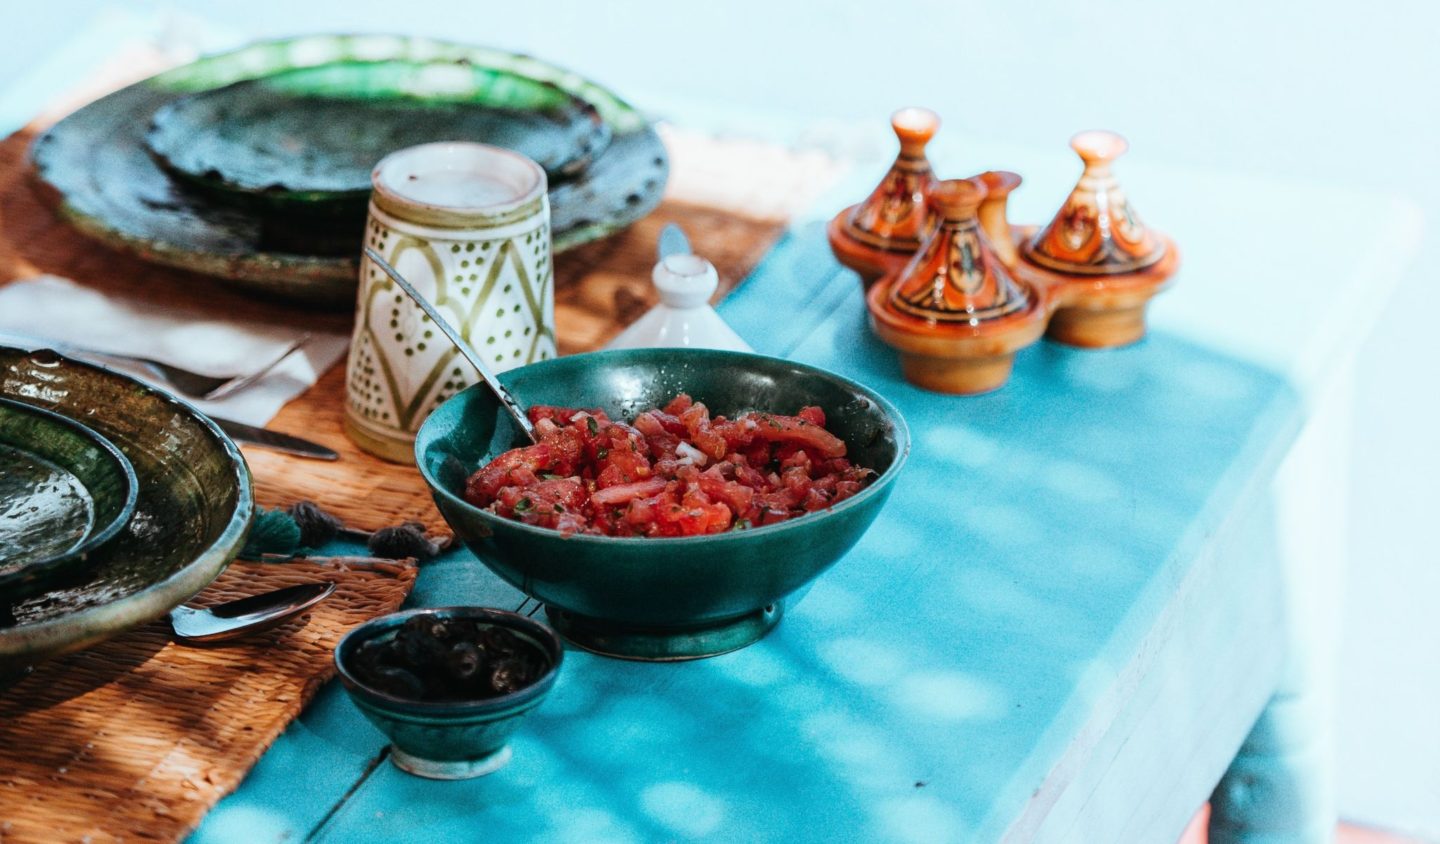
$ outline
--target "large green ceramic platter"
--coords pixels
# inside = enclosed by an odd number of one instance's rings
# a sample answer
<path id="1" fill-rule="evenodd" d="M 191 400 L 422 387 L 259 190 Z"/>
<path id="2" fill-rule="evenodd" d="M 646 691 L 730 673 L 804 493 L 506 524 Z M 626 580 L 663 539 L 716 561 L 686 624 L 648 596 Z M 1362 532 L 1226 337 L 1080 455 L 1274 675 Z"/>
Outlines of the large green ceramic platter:
<path id="1" fill-rule="evenodd" d="M 0 594 L 0 677 L 55 654 L 79 649 L 159 617 L 198 593 L 226 567 L 243 546 L 253 508 L 250 475 L 236 447 L 215 425 L 185 403 L 120 374 L 65 358 L 49 351 L 28 352 L 0 346 L 0 395 L 77 419 L 113 443 L 132 464 L 139 482 L 134 514 L 114 538 L 89 556 L 86 567 L 58 572 L 32 592 L 16 597 Z"/>
<path id="2" fill-rule="evenodd" d="M 275 84 L 310 81 L 321 94 L 331 73 L 354 81 L 357 65 L 391 65 L 392 70 L 378 70 L 378 87 L 398 63 L 469 69 L 473 97 L 489 107 L 527 109 L 540 89 L 550 86 L 593 107 L 612 137 L 606 149 L 575 178 L 553 185 L 550 194 L 554 248 L 558 252 L 618 231 L 648 213 L 659 201 L 668 173 L 668 160 L 658 136 L 634 108 L 601 86 L 549 63 L 492 49 L 409 37 L 368 35 L 323 35 L 260 43 L 168 71 L 97 100 L 63 119 L 37 140 L 30 153 L 42 191 L 80 232 L 149 260 L 210 275 L 255 292 L 323 306 L 348 306 L 354 303 L 360 236 L 338 248 L 333 238 L 313 237 L 290 220 L 274 219 L 220 200 L 173 177 L 150 153 L 144 138 L 155 112 L 176 100 L 249 80 L 273 80 L 306 68 L 313 71 Z"/>
<path id="3" fill-rule="evenodd" d="M 174 175 L 221 198 L 283 213 L 350 216 L 357 239 L 363 223 L 372 170 L 379 160 L 396 150 L 434 141 L 463 140 L 485 143 L 521 152 L 544 168 L 552 183 L 581 174 L 608 145 L 612 131 L 591 103 L 554 85 L 502 70 L 459 63 L 383 62 L 348 62 L 294 70 L 178 98 L 155 111 L 146 140 L 150 149 Z"/>
<path id="4" fill-rule="evenodd" d="M 66 417 L 21 402 L 0 398 L 0 596 L 17 593 L 42 581 L 45 576 L 64 567 L 79 565 L 120 531 L 133 514 L 137 497 L 137 479 L 131 464 L 116 447 L 93 430 Z"/>

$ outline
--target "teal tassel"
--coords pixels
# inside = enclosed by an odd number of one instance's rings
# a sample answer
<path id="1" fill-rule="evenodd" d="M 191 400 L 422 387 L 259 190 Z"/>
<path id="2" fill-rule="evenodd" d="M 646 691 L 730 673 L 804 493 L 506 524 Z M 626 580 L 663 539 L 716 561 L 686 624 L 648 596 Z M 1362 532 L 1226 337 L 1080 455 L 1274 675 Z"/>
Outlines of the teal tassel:
<path id="1" fill-rule="evenodd" d="M 257 507 L 252 521 L 251 530 L 240 556 L 249 559 L 257 559 L 266 554 L 293 556 L 300 548 L 302 535 L 301 528 L 290 514 L 282 510 L 267 510 Z"/>

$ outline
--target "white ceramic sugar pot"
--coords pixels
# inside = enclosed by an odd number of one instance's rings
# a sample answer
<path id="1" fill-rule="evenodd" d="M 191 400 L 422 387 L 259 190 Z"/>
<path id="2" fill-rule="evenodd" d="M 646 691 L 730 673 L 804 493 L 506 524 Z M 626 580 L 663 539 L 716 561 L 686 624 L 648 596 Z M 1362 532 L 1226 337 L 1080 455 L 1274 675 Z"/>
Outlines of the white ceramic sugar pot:
<path id="1" fill-rule="evenodd" d="M 718 287 L 718 275 L 715 268 L 708 260 L 692 254 L 682 253 L 663 257 L 653 268 L 652 278 L 661 302 L 627 328 L 606 346 L 610 349 L 672 347 L 707 348 L 750 352 L 754 351 L 716 312 L 708 303 Z"/>

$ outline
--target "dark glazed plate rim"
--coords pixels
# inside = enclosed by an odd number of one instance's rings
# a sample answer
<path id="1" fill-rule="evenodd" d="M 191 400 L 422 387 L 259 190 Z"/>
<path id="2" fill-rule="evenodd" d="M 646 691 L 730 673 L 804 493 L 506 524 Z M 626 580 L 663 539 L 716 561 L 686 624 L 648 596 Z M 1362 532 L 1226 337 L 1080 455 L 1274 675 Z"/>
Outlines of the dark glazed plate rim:
<path id="1" fill-rule="evenodd" d="M 647 547 L 662 543 L 667 547 L 717 543 L 744 542 L 757 535 L 777 535 L 788 531 L 803 530 L 833 514 L 857 507 L 892 484 L 910 455 L 911 443 L 907 424 L 895 405 L 871 389 L 848 378 L 821 368 L 783 358 L 752 353 L 702 349 L 673 349 L 675 353 L 700 352 L 708 356 L 730 357 L 737 360 L 762 360 L 783 365 L 840 384 L 879 407 L 893 427 L 898 452 L 891 464 L 874 482 L 858 493 L 829 508 L 775 524 L 722 533 L 679 537 L 623 537 L 583 534 L 564 535 L 558 531 L 505 518 L 471 504 L 439 481 L 431 472 L 421 447 L 429 442 L 424 429 L 432 423 L 427 419 L 416 438 L 416 464 L 433 494 L 491 524 L 526 535 L 614 547 Z M 636 350 L 613 350 L 587 353 L 542 361 L 508 371 L 498 376 L 503 383 L 518 373 L 542 373 L 547 368 L 570 365 L 579 358 L 598 360 L 602 366 L 606 359 L 629 356 Z M 482 381 L 451 397 L 445 403 L 456 401 L 467 392 L 489 390 Z"/>
<path id="2" fill-rule="evenodd" d="M 408 712 L 414 714 L 466 716 L 501 715 L 546 694 L 555 682 L 563 662 L 564 648 L 562 639 L 550 626 L 522 614 L 488 607 L 456 605 L 436 608 L 421 608 L 390 613 L 369 620 L 354 628 L 337 643 L 333 656 L 337 671 L 346 687 L 370 705 L 401 718 Z M 550 660 L 550 666 L 544 674 L 526 687 L 498 697 L 470 700 L 442 701 L 423 701 L 400 697 L 377 690 L 363 682 L 350 671 L 346 663 L 350 652 L 364 642 L 398 627 L 410 618 L 423 615 L 457 618 L 482 619 L 497 625 L 522 632 L 538 641 Z"/>
<path id="3" fill-rule="evenodd" d="M 18 580 L 30 580 L 42 576 L 61 564 L 84 556 L 104 545 L 124 528 L 134 513 L 138 496 L 138 479 L 132 463 L 114 443 L 85 424 L 59 413 L 21 401 L 0 395 L 0 407 L 23 413 L 29 413 L 57 425 L 69 428 L 87 440 L 100 451 L 105 453 L 120 471 L 125 483 L 125 502 L 110 522 L 101 527 L 92 529 L 81 542 L 63 552 L 33 561 L 10 573 L 0 572 L 0 587 Z"/>
<path id="4" fill-rule="evenodd" d="M 15 660 L 40 660 L 86 646 L 158 618 L 196 595 L 218 576 L 238 553 L 248 535 L 253 509 L 253 485 L 249 469 L 237 446 L 217 425 L 187 402 L 115 370 L 72 359 L 51 350 L 30 351 L 0 345 L 0 359 L 8 355 L 31 359 L 41 366 L 60 364 L 91 373 L 92 377 L 120 380 L 132 389 L 148 393 L 200 425 L 223 453 L 237 487 L 233 511 L 210 543 L 200 550 L 189 563 L 154 583 L 110 601 L 36 621 L 20 623 L 0 629 L 0 668 Z"/>
<path id="5" fill-rule="evenodd" d="M 251 292 L 328 308 L 353 306 L 360 255 L 293 251 L 295 244 L 272 243 L 276 221 L 197 192 L 160 166 L 144 143 L 145 128 L 157 107 L 184 95 L 297 69 L 348 61 L 424 61 L 466 63 L 519 74 L 587 101 L 610 128 L 610 142 L 583 172 L 551 189 L 553 251 L 558 253 L 625 229 L 659 205 L 668 175 L 668 155 L 656 131 L 634 107 L 608 89 L 572 71 L 540 59 L 486 47 L 424 37 L 374 34 L 316 34 L 256 42 L 160 73 L 84 105 L 45 130 L 31 143 L 26 157 L 43 201 L 82 235 L 152 262 L 200 273 Z M 92 172 L 111 172 L 120 178 L 96 183 Z"/>
<path id="6" fill-rule="evenodd" d="M 143 138 L 148 151 L 171 176 L 234 202 L 296 213 L 334 211 L 336 207 L 358 202 L 362 207 L 370 195 L 369 167 L 365 168 L 364 186 L 350 189 L 300 186 L 275 178 L 263 182 L 215 167 L 200 173 L 177 158 L 177 146 L 184 144 L 187 133 L 181 128 L 210 113 L 225 113 L 229 100 L 252 101 L 267 90 L 267 83 L 294 74 L 303 74 L 315 68 L 296 68 L 183 95 L 161 105 L 152 116 Z M 592 103 L 577 94 L 546 81 L 531 79 L 508 69 L 486 68 L 498 75 L 514 78 L 552 93 L 559 102 L 547 106 L 525 109 L 468 102 L 461 98 L 449 99 L 433 95 L 393 94 L 381 101 L 389 104 L 410 102 L 419 106 L 434 99 L 484 112 L 517 112 L 542 115 L 553 122 L 570 121 L 589 124 L 595 134 L 575 154 L 556 163 L 538 161 L 550 180 L 561 181 L 582 175 L 584 170 L 609 147 L 612 130 Z M 377 99 L 354 93 L 286 93 L 282 87 L 269 92 L 281 102 L 280 108 L 303 109 L 309 99 L 331 99 L 352 104 L 357 111 L 375 103 Z M 434 63 L 411 59 L 372 63 L 432 67 Z M 232 113 L 225 118 L 234 121 Z"/>

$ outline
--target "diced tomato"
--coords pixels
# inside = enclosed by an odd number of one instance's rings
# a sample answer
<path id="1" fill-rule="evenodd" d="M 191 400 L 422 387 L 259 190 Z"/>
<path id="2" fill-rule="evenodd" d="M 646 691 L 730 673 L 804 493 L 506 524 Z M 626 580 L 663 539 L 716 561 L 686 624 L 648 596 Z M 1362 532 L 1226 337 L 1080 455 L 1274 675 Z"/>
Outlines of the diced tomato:
<path id="1" fill-rule="evenodd" d="M 799 418 L 767 414 L 753 414 L 758 424 L 754 431 L 755 437 L 773 442 L 791 442 L 814 450 L 823 457 L 843 457 L 846 453 L 846 447 L 844 442 L 820 426 Z"/>
<path id="2" fill-rule="evenodd" d="M 512 471 L 523 467 L 533 471 L 546 469 L 551 464 L 551 451 L 548 445 L 541 443 L 531 446 L 513 449 L 502 454 L 473 474 L 467 481 L 465 498 L 479 506 L 489 505 Z"/>
<path id="3" fill-rule="evenodd" d="M 542 420 L 549 420 L 562 425 L 570 421 L 573 416 L 579 413 L 587 413 L 596 417 L 601 421 L 608 421 L 608 417 L 602 409 L 598 408 L 584 409 L 570 408 L 548 405 L 531 405 L 527 411 L 527 416 L 533 424 L 537 424 Z"/>
<path id="4" fill-rule="evenodd" d="M 466 483 L 465 498 L 502 516 L 568 533 L 648 537 L 698 535 L 779 522 L 832 506 L 864 488 L 877 474 L 845 459 L 845 443 L 823 428 L 827 417 L 819 407 L 803 407 L 794 417 L 752 412 L 733 420 L 711 415 L 707 406 L 682 393 L 662 408 L 639 413 L 633 425 L 611 420 L 601 411 L 537 405 L 529 410 L 540 442 L 508 451 L 474 473 Z"/>
<path id="5" fill-rule="evenodd" d="M 664 478 L 653 478 L 648 480 L 624 484 L 598 489 L 591 497 L 591 502 L 598 506 L 612 506 L 625 503 L 637 498 L 655 495 L 664 490 L 667 482 Z"/>
<path id="6" fill-rule="evenodd" d="M 583 483 L 577 478 L 550 478 L 522 486 L 507 486 L 501 489 L 495 499 L 494 512 L 530 524 L 559 528 L 562 522 L 570 524 L 571 532 L 585 528 L 583 513 L 587 497 Z M 581 520 L 574 524 L 576 518 Z"/>
<path id="7" fill-rule="evenodd" d="M 717 474 L 712 475 L 710 470 L 701 475 L 698 482 L 700 487 L 711 499 L 728 505 L 737 518 L 741 517 L 750 510 L 755 496 L 755 489 L 736 482 L 727 480 Z"/>

